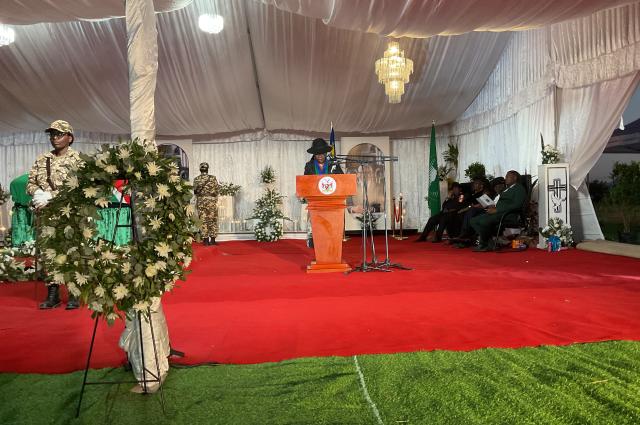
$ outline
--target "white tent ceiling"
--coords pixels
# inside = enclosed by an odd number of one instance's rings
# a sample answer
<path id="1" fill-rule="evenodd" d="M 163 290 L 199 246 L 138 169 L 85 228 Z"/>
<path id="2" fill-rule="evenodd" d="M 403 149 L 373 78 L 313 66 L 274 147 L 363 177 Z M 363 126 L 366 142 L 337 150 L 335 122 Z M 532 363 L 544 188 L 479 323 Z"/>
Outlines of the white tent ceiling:
<path id="1" fill-rule="evenodd" d="M 468 32 L 476 30 L 504 31 L 548 24 L 628 2 L 623 1 L 563 0 L 537 2 L 525 1 L 464 1 L 362 1 L 313 0 L 265 1 L 276 6 L 252 0 L 196 0 L 180 10 L 158 15 L 159 63 L 156 108 L 158 135 L 218 134 L 264 128 L 274 130 L 326 131 L 331 120 L 341 132 L 385 132 L 427 127 L 433 120 L 445 124 L 460 116 L 482 88 L 511 36 L 509 32 Z M 129 132 L 128 75 L 126 61 L 126 33 L 124 19 L 89 22 L 75 19 L 98 19 L 124 14 L 121 0 L 48 0 L 5 0 L 0 11 L 0 23 L 25 24 L 44 21 L 75 21 L 16 26 L 16 43 L 0 48 L 0 95 L 6 100 L 0 104 L 0 132 L 37 131 L 56 118 L 68 119 L 77 129 L 118 134 Z M 374 60 L 382 55 L 387 39 L 378 34 L 392 34 L 419 37 L 455 33 L 463 35 L 400 39 L 401 46 L 415 63 L 415 71 L 401 105 L 389 105 L 373 71 Z M 201 32 L 197 27 L 197 16 L 214 11 L 225 17 L 225 29 L 217 36 Z M 185 5 L 189 0 L 155 0 L 157 10 L 171 10 Z"/>

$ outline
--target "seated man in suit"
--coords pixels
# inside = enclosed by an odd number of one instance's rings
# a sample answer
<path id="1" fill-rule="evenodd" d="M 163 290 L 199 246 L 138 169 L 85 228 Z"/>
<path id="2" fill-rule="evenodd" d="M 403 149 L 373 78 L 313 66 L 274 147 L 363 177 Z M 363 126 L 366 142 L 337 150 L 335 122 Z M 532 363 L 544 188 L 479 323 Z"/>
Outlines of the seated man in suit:
<path id="1" fill-rule="evenodd" d="M 497 204 L 493 207 L 488 207 L 486 214 L 477 216 L 471 219 L 470 224 L 479 236 L 479 245 L 473 250 L 477 252 L 484 252 L 490 250 L 488 245 L 490 237 L 495 230 L 501 219 L 504 214 L 521 210 L 526 199 L 526 191 L 524 187 L 518 183 L 520 176 L 518 172 L 511 170 L 505 175 L 505 184 L 506 188 L 500 195 Z"/>

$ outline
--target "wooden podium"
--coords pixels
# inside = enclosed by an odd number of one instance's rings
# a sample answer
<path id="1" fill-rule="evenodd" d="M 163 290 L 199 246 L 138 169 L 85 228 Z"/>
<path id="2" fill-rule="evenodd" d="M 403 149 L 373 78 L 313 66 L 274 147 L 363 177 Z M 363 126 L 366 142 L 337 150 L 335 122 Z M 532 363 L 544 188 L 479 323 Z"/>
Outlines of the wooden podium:
<path id="1" fill-rule="evenodd" d="M 310 175 L 296 176 L 296 195 L 306 199 L 308 204 L 307 208 L 311 218 L 313 241 L 316 260 L 307 266 L 307 273 L 346 272 L 351 271 L 351 267 L 346 263 L 342 261 L 342 241 L 344 229 L 344 210 L 346 206 L 346 197 L 356 194 L 356 174 L 327 174 L 325 175 Z"/>

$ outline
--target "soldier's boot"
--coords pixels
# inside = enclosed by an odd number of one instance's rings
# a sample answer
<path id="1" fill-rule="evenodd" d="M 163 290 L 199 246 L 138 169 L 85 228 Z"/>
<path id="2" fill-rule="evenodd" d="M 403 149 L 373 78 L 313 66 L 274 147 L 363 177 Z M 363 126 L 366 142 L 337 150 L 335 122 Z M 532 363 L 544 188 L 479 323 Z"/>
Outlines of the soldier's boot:
<path id="1" fill-rule="evenodd" d="M 216 240 L 215 242 L 215 237 L 211 238 L 210 239 L 210 245 L 217 245 Z"/>
<path id="2" fill-rule="evenodd" d="M 209 244 L 209 238 L 207 237 L 203 237 L 203 244 L 204 246 L 208 246 Z"/>
<path id="3" fill-rule="evenodd" d="M 61 302 L 59 296 L 59 287 L 56 283 L 51 285 L 47 286 L 48 292 L 47 297 L 39 306 L 40 309 L 51 309 L 59 306 Z"/>
<path id="4" fill-rule="evenodd" d="M 71 310 L 78 309 L 79 307 L 79 302 L 78 298 L 71 294 L 69 294 L 69 296 L 67 304 L 65 308 L 67 310 Z"/>

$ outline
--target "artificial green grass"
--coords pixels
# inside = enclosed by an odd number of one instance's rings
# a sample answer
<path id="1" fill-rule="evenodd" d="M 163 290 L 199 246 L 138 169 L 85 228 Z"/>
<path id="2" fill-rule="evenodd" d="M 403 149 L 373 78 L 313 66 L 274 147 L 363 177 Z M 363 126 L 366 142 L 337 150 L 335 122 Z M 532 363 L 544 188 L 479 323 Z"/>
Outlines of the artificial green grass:
<path id="1" fill-rule="evenodd" d="M 608 342 L 594 344 L 516 349 L 487 349 L 468 352 L 422 352 L 402 354 L 357 356 L 371 399 L 376 405 L 384 424 L 640 424 L 640 342 Z M 145 396 L 129 393 L 130 385 L 87 387 L 80 420 L 73 419 L 83 372 L 62 375 L 0 374 L 0 424 L 60 423 L 120 424 L 376 424 L 377 420 L 363 394 L 353 357 L 330 357 L 301 359 L 268 364 L 207 366 L 172 369 L 164 386 L 166 413 L 162 413 L 158 394 Z M 91 379 L 131 379 L 131 375 L 119 368 L 90 371 Z"/>

